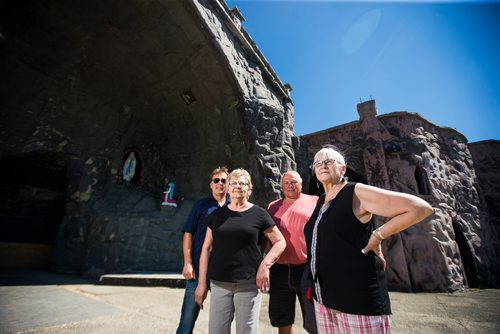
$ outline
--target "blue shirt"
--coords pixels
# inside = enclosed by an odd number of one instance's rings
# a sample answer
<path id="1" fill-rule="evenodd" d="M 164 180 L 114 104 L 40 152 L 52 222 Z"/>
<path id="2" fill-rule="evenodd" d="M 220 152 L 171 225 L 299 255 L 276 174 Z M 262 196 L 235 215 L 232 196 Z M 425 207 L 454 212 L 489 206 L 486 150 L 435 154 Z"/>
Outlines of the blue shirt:
<path id="1" fill-rule="evenodd" d="M 195 203 L 182 229 L 182 232 L 187 232 L 193 234 L 193 243 L 192 247 L 193 261 L 193 265 L 197 279 L 199 274 L 199 262 L 202 248 L 205 237 L 207 227 L 205 222 L 208 216 L 217 209 L 219 208 L 219 204 L 212 195 L 208 197 L 200 200 Z M 229 204 L 229 199 L 226 199 L 225 205 Z"/>

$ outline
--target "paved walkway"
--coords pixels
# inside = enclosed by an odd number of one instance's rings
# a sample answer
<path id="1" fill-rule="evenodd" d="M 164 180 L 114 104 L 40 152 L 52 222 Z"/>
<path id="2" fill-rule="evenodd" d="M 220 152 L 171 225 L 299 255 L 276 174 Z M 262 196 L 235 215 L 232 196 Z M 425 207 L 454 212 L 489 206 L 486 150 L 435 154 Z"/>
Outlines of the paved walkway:
<path id="1" fill-rule="evenodd" d="M 70 276 L 37 271 L 0 271 L 0 333 L 129 333 L 175 333 L 183 295 L 183 289 L 166 287 L 147 287 L 102 285 L 97 282 Z M 474 289 L 463 293 L 448 294 L 444 293 L 422 293 L 418 294 L 390 293 L 394 315 L 392 319 L 394 333 L 500 333 L 500 290 L 491 289 L 483 290 Z M 267 312 L 268 299 L 266 294 L 263 299 L 260 320 L 260 333 L 278 333 L 270 327 Z M 207 333 L 208 313 L 206 308 L 201 313 L 194 334 Z M 301 328 L 297 328 L 297 334 L 306 334 Z M 209 298 L 205 306 L 209 308 Z"/>

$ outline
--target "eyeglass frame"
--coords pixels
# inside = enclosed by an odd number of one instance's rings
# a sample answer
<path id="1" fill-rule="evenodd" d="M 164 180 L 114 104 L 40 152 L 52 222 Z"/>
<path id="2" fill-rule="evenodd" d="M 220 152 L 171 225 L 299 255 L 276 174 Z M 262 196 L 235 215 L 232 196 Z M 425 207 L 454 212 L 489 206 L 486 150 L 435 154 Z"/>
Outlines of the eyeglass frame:
<path id="1" fill-rule="evenodd" d="M 217 183 L 222 182 L 222 184 L 225 184 L 227 179 L 228 178 L 213 178 L 212 181 L 215 184 L 219 184 Z"/>
<path id="2" fill-rule="evenodd" d="M 288 182 L 283 182 L 282 180 L 281 185 L 281 187 L 291 185 L 296 186 L 297 184 L 301 184 L 301 181 L 293 180 L 292 180 Z"/>
<path id="3" fill-rule="evenodd" d="M 324 166 L 325 165 L 328 167 L 333 165 L 336 161 L 338 164 L 337 160 L 333 159 L 324 159 L 326 160 L 322 160 L 314 162 L 311 165 L 311 167 L 318 168 L 320 168 Z"/>
<path id="4" fill-rule="evenodd" d="M 238 186 L 241 187 L 248 186 L 249 184 L 248 182 L 236 181 L 232 181 L 228 183 L 228 185 L 234 187 Z"/>

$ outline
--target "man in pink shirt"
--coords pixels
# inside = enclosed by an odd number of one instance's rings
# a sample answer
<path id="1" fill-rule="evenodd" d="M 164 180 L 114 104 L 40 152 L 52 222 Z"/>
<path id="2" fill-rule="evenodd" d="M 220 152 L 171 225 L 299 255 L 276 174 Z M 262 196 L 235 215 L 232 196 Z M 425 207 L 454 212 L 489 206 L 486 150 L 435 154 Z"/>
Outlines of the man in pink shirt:
<path id="1" fill-rule="evenodd" d="M 304 233 L 304 227 L 314 210 L 318 197 L 304 194 L 302 192 L 302 179 L 296 171 L 287 171 L 282 176 L 281 185 L 284 198 L 271 202 L 267 209 L 286 241 L 286 247 L 279 259 L 270 269 L 270 284 L 269 315 L 272 325 L 279 328 L 279 334 L 287 334 L 294 333 L 293 323 L 295 318 L 295 307 L 296 297 L 298 297 L 302 312 L 304 322 L 303 327 L 310 333 L 317 333 L 313 304 L 306 299 L 306 281 L 308 277 L 307 264 L 307 251 Z"/>

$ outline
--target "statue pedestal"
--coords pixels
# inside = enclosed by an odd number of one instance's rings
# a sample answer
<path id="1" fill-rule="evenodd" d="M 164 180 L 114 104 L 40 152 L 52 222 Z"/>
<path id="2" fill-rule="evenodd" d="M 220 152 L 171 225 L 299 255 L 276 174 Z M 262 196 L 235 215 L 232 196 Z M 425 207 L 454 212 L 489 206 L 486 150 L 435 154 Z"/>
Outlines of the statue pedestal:
<path id="1" fill-rule="evenodd" d="M 168 205 L 161 205 L 160 210 L 160 212 L 170 217 L 174 216 L 176 212 L 176 206 Z"/>

